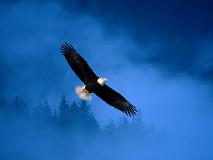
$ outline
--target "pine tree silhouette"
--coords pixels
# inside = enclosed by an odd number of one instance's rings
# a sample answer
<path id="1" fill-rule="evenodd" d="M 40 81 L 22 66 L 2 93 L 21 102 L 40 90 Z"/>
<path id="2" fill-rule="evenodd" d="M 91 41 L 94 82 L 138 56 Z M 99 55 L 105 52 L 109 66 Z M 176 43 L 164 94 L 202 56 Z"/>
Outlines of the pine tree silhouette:
<path id="1" fill-rule="evenodd" d="M 111 135 L 111 136 L 115 134 L 116 132 L 117 127 L 115 126 L 115 122 L 111 119 L 109 124 L 107 126 L 106 124 L 105 130 L 107 134 Z"/>
<path id="2" fill-rule="evenodd" d="M 66 97 L 63 95 L 62 94 L 60 103 L 59 108 L 59 117 L 58 115 L 60 125 L 64 127 L 66 127 L 70 126 L 71 122 L 71 114 L 68 103 L 67 102 Z"/>
<path id="3" fill-rule="evenodd" d="M 140 110 L 138 110 L 138 113 L 133 117 L 132 121 L 133 125 L 142 125 L 143 123 L 142 118 L 142 114 Z"/>
<path id="4" fill-rule="evenodd" d="M 4 111 L 8 110 L 8 103 L 6 99 L 1 97 L 0 98 L 0 111 Z"/>
<path id="5" fill-rule="evenodd" d="M 81 125 L 81 127 L 85 130 L 90 133 L 97 132 L 99 130 L 99 126 L 98 123 L 95 118 L 93 114 L 92 113 L 90 104 L 89 106 L 86 101 L 81 100 L 79 103 L 80 112 L 79 117 L 79 121 Z"/>
<path id="6" fill-rule="evenodd" d="M 46 122 L 50 121 L 52 117 L 51 110 L 50 106 L 46 100 L 45 101 L 44 103 L 39 105 L 39 106 L 35 108 L 34 115 L 35 118 L 40 121 Z"/>
<path id="7" fill-rule="evenodd" d="M 16 96 L 11 104 L 11 111 L 18 116 L 23 116 L 21 117 L 29 116 L 29 109 L 27 104 L 24 99 L 20 98 L 17 96 Z"/>

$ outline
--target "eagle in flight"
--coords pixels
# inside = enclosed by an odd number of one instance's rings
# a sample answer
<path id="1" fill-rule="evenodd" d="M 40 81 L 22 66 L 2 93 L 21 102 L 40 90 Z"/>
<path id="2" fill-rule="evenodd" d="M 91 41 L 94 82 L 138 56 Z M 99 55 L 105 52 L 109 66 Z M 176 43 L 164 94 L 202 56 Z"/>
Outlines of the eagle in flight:
<path id="1" fill-rule="evenodd" d="M 85 60 L 80 55 L 74 48 L 72 45 L 65 42 L 65 43 L 61 45 L 60 49 L 71 68 L 85 85 L 83 86 L 77 86 L 75 89 L 76 94 L 83 100 L 91 100 L 91 93 L 95 94 L 108 104 L 114 107 L 123 112 L 129 116 L 133 116 L 135 115 L 137 111 L 135 107 L 130 103 L 120 94 L 105 84 L 107 80 L 106 78 L 102 78 L 97 76 L 93 71 Z"/>

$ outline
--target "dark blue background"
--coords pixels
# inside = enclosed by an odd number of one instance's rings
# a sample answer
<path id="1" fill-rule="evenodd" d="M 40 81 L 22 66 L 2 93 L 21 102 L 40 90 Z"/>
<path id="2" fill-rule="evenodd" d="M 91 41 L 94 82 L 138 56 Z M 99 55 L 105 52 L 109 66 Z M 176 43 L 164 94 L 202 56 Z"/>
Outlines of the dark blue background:
<path id="1" fill-rule="evenodd" d="M 212 124 L 213 120 L 213 94 L 212 90 L 213 80 L 213 3 L 209 0 L 198 1 L 158 0 L 127 1 L 99 0 L 50 1 L 36 0 L 28 1 L 20 0 L 8 1 L 0 1 L 0 75 L 0 94 L 1 98 L 12 99 L 17 95 L 23 97 L 32 104 L 46 100 L 53 106 L 58 102 L 62 93 L 67 96 L 70 101 L 79 99 L 74 93 L 74 86 L 82 84 L 70 69 L 63 57 L 59 52 L 59 46 L 65 41 L 73 44 L 100 77 L 105 77 L 109 79 L 108 84 L 121 93 L 138 108 L 142 111 L 144 124 L 153 126 L 157 132 L 165 132 L 167 141 L 163 146 L 171 150 L 173 157 L 189 159 L 191 157 L 196 158 L 212 159 L 211 149 L 213 142 L 212 136 L 213 132 Z M 94 95 L 90 103 L 95 117 L 102 127 L 108 124 L 111 119 L 117 122 L 123 114 L 110 107 Z M 147 154 L 156 152 L 154 148 L 149 148 Z M 137 159 L 142 159 L 139 153 Z M 57 107 L 51 109 L 57 111 Z"/>

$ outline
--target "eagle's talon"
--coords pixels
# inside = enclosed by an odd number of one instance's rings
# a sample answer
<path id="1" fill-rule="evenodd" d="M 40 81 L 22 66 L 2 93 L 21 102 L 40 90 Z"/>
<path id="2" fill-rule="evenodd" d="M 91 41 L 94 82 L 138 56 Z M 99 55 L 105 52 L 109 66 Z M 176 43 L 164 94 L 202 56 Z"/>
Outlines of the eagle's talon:
<path id="1" fill-rule="evenodd" d="M 89 92 L 85 87 L 84 92 L 89 93 Z"/>

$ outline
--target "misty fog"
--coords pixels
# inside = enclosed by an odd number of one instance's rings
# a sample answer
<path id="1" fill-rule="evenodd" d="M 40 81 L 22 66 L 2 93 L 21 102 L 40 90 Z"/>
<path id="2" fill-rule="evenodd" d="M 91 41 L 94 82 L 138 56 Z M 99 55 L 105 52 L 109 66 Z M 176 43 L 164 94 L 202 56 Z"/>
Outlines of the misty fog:
<path id="1" fill-rule="evenodd" d="M 192 7 L 186 7 L 189 3 L 175 2 L 177 8 L 182 7 L 185 15 L 169 3 L 157 6 L 150 2 L 141 1 L 141 3 L 131 2 L 120 3 L 112 1 L 108 4 L 94 0 L 89 3 L 81 1 L 40 1 L 34 0 L 30 2 L 24 0 L 0 1 L 0 43 L 0 75 L 0 159 L 36 159 L 56 159 L 164 159 L 212 159 L 213 137 L 212 116 L 213 112 L 212 89 L 212 50 L 212 34 L 210 18 L 205 15 L 209 8 L 205 1 L 200 6 L 197 1 Z M 71 43 L 87 61 L 99 76 L 108 78 L 108 85 L 123 95 L 138 108 L 139 114 L 134 118 L 127 117 L 117 110 L 109 106 L 93 94 L 92 101 L 86 103 L 79 100 L 74 91 L 75 86 L 83 84 L 71 70 L 64 58 L 59 51 L 59 47 L 64 42 Z M 115 9 L 120 5 L 120 13 Z M 191 19 L 191 24 L 187 23 L 188 18 Z M 63 105 L 63 98 L 66 99 Z"/>

